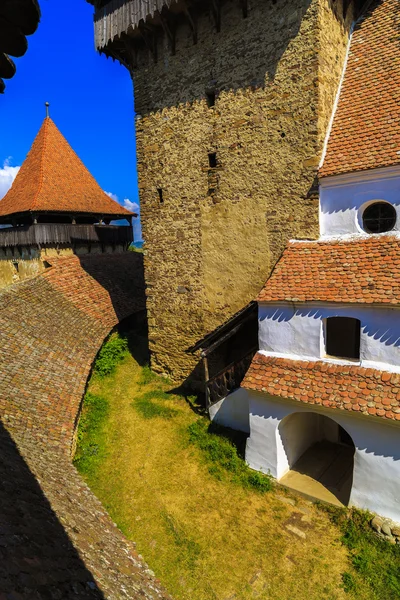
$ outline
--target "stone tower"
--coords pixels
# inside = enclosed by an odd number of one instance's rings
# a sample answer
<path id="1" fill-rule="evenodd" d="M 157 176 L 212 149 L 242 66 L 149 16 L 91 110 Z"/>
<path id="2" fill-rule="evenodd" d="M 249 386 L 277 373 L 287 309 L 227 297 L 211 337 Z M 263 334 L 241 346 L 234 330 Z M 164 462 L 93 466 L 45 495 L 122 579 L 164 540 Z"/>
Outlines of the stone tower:
<path id="1" fill-rule="evenodd" d="M 133 76 L 135 95 L 137 150 L 143 233 L 146 244 L 145 267 L 152 367 L 182 382 L 193 373 L 199 358 L 187 352 L 199 339 L 222 324 L 256 296 L 290 238 L 316 238 L 318 234 L 318 196 L 316 175 L 345 59 L 351 25 L 357 7 L 345 0 L 156 0 L 91 0 L 95 5 L 96 48 L 125 65 Z"/>
<path id="2" fill-rule="evenodd" d="M 46 117 L 23 164 L 20 169 L 10 189 L 0 202 L 0 288 L 34 277 L 46 269 L 49 257 L 125 251 L 133 240 L 132 227 L 121 225 L 109 225 L 112 220 L 124 219 L 130 223 L 136 215 L 123 207 L 112 199 L 102 190 L 50 118 Z"/>

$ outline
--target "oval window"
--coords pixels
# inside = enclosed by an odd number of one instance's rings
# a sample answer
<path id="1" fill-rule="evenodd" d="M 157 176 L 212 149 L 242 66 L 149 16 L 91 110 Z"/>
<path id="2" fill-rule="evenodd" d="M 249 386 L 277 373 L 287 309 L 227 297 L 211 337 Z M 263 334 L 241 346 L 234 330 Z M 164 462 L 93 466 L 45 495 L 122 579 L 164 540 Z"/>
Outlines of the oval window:
<path id="1" fill-rule="evenodd" d="M 364 211 L 362 216 L 363 226 L 364 230 L 369 233 L 381 233 L 389 231 L 394 228 L 396 221 L 396 210 L 391 204 L 384 202 L 377 202 L 368 206 Z"/>

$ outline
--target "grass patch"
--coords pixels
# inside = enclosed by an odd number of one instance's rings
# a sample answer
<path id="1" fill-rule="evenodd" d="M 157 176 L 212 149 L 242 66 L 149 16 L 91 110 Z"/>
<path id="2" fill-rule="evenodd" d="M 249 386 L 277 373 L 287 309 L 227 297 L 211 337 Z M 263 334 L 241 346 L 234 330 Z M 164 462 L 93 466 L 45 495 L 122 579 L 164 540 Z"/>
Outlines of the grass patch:
<path id="1" fill-rule="evenodd" d="M 355 571 L 354 575 L 346 572 L 343 575 L 343 583 L 345 591 L 357 595 L 360 590 L 360 583 L 367 584 L 371 591 L 373 599 L 398 600 L 400 596 L 400 546 L 391 544 L 379 538 L 372 530 L 370 526 L 371 514 L 365 511 L 351 509 L 350 514 L 346 511 L 330 507 L 325 508 L 334 523 L 340 528 L 342 534 L 341 541 L 348 548 L 352 565 Z"/>
<path id="2" fill-rule="evenodd" d="M 104 449 L 102 445 L 102 433 L 109 414 L 109 401 L 101 396 L 89 392 L 84 396 L 82 412 L 79 423 L 77 437 L 77 450 L 74 459 L 74 463 L 81 473 L 91 473 L 95 468 L 97 463 L 101 460 Z"/>
<path id="3" fill-rule="evenodd" d="M 159 417 L 166 419 L 170 419 L 177 415 L 178 411 L 174 409 L 167 406 L 164 406 L 143 397 L 138 397 L 131 405 L 140 413 L 143 418 L 147 419 L 151 419 Z"/>
<path id="4" fill-rule="evenodd" d="M 101 377 L 105 377 L 114 373 L 117 366 L 128 353 L 128 340 L 115 331 L 103 345 L 98 355 L 93 368 L 94 373 Z"/>
<path id="5" fill-rule="evenodd" d="M 307 513 L 301 513 L 302 499 L 294 506 L 282 502 L 271 490 L 272 480 L 267 476 L 249 469 L 244 460 L 244 436 L 238 432 L 211 426 L 208 420 L 195 414 L 189 400 L 171 391 L 172 386 L 167 379 L 156 375 L 147 367 L 141 367 L 118 340 L 126 338 L 113 334 L 99 354 L 109 372 L 96 368 L 85 397 L 78 432 L 78 444 L 75 463 L 85 479 L 127 537 L 135 541 L 139 552 L 176 600 L 251 600 L 255 598 L 277 600 L 388 600 L 398 597 L 398 548 L 379 542 L 357 512 L 349 522 L 340 511 L 325 512 L 307 504 Z M 129 347 L 139 354 L 140 344 L 146 349 L 146 343 L 130 335 Z M 301 539 L 286 528 L 289 523 L 303 530 L 307 537 Z"/>
<path id="6" fill-rule="evenodd" d="M 238 447 L 232 440 L 238 437 L 238 432 L 234 432 L 225 428 L 215 426 L 211 426 L 205 418 L 200 418 L 188 427 L 190 443 L 195 444 L 202 452 L 204 458 L 208 466 L 209 473 L 218 479 L 221 480 L 227 477 L 233 482 L 241 485 L 246 488 L 250 488 L 260 492 L 267 492 L 271 490 L 273 486 L 271 478 L 267 475 L 251 470 L 246 464 L 244 460 L 238 453 Z"/>
<path id="7" fill-rule="evenodd" d="M 171 395 L 162 390 L 157 389 L 155 390 L 150 390 L 137 397 L 131 404 L 134 409 L 140 413 L 142 417 L 146 419 L 158 418 L 170 419 L 178 415 L 178 411 L 174 408 L 171 407 L 165 404 L 170 403 L 172 399 Z M 147 372 L 145 377 L 148 377 Z"/>

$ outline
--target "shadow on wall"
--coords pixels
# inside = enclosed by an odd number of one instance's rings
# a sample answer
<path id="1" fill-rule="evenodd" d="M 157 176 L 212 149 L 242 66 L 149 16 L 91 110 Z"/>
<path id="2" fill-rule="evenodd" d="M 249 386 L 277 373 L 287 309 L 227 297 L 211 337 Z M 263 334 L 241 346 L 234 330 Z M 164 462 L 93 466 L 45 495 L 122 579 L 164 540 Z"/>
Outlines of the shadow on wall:
<path id="1" fill-rule="evenodd" d="M 238 0 L 229 0 L 220 4 L 220 27 L 218 33 L 213 14 L 213 3 L 192 3 L 190 8 L 193 20 L 196 24 L 198 44 L 194 44 L 192 27 L 185 14 L 174 12 L 174 27 L 175 53 L 171 54 L 164 43 L 163 32 L 159 17 L 146 20 L 154 27 L 153 56 L 140 36 L 131 37 L 136 46 L 138 69 L 134 69 L 136 79 L 147 76 L 147 68 L 151 63 L 154 76 L 146 89 L 138 89 L 136 99 L 136 110 L 142 116 L 164 108 L 206 99 L 222 91 L 238 91 L 249 87 L 258 88 L 274 83 L 282 57 L 299 33 L 302 22 L 311 5 L 311 0 L 306 0 L 284 7 L 278 2 L 254 2 L 244 18 Z M 97 28 L 101 29 L 105 22 L 103 9 L 99 14 Z M 125 50 L 114 41 L 110 46 L 125 56 Z M 235 67 L 239 59 L 242 66 L 239 79 Z M 114 11 L 115 3 L 104 8 L 105 13 Z M 168 91 L 165 86 L 166 72 L 169 80 Z M 336 15 L 337 8 L 332 1 L 332 10 Z M 261 49 L 257 55 L 254 51 L 255 45 Z M 121 0 L 120 4 L 126 4 L 126 0 Z M 117 21 L 117 10 L 113 17 Z M 308 60 L 306 56 L 298 60 Z"/>
<path id="2" fill-rule="evenodd" d="M 78 256 L 82 268 L 107 292 L 112 303 L 118 322 L 137 312 L 144 310 L 146 306 L 143 255 L 138 253 L 128 251 L 123 253 L 91 255 Z"/>
<path id="3" fill-rule="evenodd" d="M 0 597 L 24 599 L 49 598 L 62 600 L 71 598 L 103 599 L 104 595 L 98 588 L 91 573 L 86 567 L 71 542 L 62 525 L 53 511 L 38 482 L 26 463 L 8 432 L 0 422 Z"/>
<path id="4" fill-rule="evenodd" d="M 395 309 L 388 308 L 374 309 L 369 309 L 358 305 L 354 308 L 348 307 L 342 307 L 344 308 L 328 306 L 326 308 L 314 307 L 297 308 L 287 307 L 274 307 L 263 312 L 260 316 L 260 322 L 271 320 L 279 323 L 288 322 L 295 318 L 300 318 L 321 320 L 329 317 L 336 316 L 358 318 L 361 322 L 361 329 L 362 333 L 386 346 L 400 347 L 400 322 L 396 317 Z"/>

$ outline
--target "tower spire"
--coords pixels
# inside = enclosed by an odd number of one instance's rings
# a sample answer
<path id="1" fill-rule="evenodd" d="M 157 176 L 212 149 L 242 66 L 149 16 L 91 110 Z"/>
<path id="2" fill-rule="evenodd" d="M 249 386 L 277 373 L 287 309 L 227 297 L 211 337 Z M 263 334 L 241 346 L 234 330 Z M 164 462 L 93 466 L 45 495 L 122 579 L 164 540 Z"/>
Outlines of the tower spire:
<path id="1" fill-rule="evenodd" d="M 45 102 L 46 112 L 46 118 L 50 117 L 49 116 L 49 108 L 50 104 L 49 102 Z"/>

